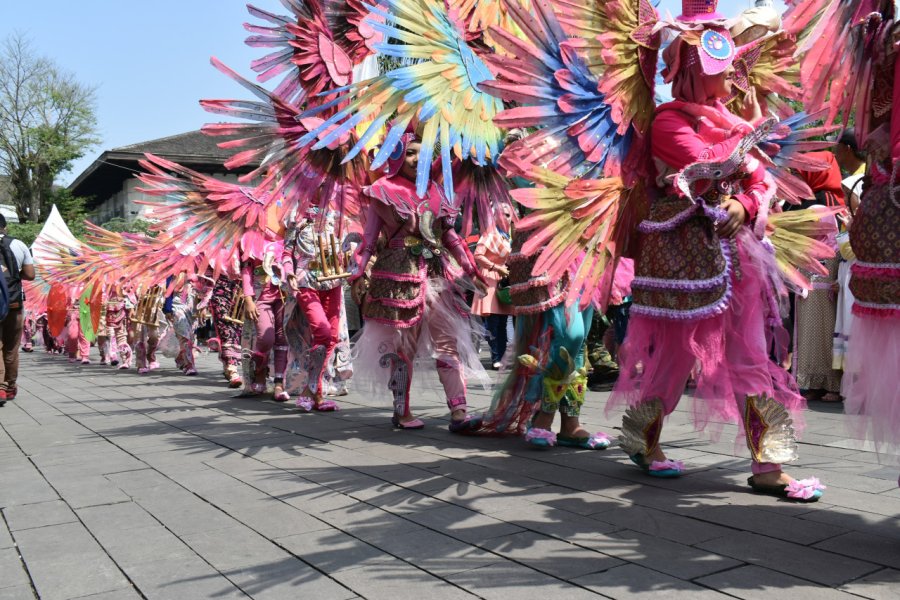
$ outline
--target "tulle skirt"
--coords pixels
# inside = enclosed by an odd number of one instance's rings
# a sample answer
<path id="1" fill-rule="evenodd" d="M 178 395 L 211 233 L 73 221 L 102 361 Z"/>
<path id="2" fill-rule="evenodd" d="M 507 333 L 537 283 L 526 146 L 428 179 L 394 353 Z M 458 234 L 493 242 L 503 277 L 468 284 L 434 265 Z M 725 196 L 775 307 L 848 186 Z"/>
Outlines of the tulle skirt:
<path id="1" fill-rule="evenodd" d="M 856 437 L 873 441 L 881 459 L 887 462 L 900 463 L 900 382 L 900 318 L 877 318 L 853 315 L 852 331 L 844 363 L 843 394 L 845 398 L 844 404 L 852 432 Z"/>
<path id="2" fill-rule="evenodd" d="M 679 403 L 689 377 L 693 376 L 696 385 L 691 402 L 691 417 L 696 429 L 718 439 L 723 424 L 734 423 L 742 427 L 743 400 L 748 395 L 766 394 L 773 397 L 792 413 L 795 430 L 802 428 L 802 410 L 805 404 L 792 377 L 769 357 L 781 354 L 787 338 L 782 326 L 778 307 L 774 300 L 780 288 L 778 269 L 771 251 L 744 228 L 738 238 L 739 274 L 732 272 L 732 295 L 730 303 L 722 313 L 704 319 L 690 320 L 664 319 L 632 314 L 625 339 L 619 353 L 620 377 L 606 407 L 606 414 L 656 398 L 662 401 L 666 414 L 671 413 Z"/>
<path id="3" fill-rule="evenodd" d="M 480 326 L 469 313 L 464 301 L 449 282 L 442 279 L 433 278 L 426 281 L 426 306 L 421 320 L 412 327 L 401 329 L 390 325 L 368 320 L 353 341 L 352 357 L 354 376 L 354 389 L 371 393 L 390 401 L 391 396 L 387 387 L 392 369 L 381 364 L 382 357 L 391 353 L 401 355 L 412 363 L 412 384 L 417 396 L 426 392 L 435 397 L 444 399 L 443 387 L 437 377 L 436 360 L 459 365 L 464 381 L 481 385 L 487 390 L 491 387 L 491 379 L 481 362 L 476 346 L 483 334 Z"/>

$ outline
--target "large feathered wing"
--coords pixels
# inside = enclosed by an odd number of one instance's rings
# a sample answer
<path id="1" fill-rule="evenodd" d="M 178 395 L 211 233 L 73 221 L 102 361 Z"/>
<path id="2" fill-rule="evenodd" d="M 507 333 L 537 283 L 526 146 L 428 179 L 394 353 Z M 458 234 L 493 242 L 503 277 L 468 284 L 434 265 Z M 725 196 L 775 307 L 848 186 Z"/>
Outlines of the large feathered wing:
<path id="1" fill-rule="evenodd" d="M 495 122 L 505 128 L 540 128 L 523 139 L 505 148 L 502 159 L 503 166 L 515 174 L 528 178 L 530 169 L 548 169 L 570 177 L 601 177 L 621 174 L 621 166 L 631 148 L 631 131 L 620 132 L 620 124 L 613 118 L 613 110 L 599 90 L 600 82 L 571 43 L 548 0 L 535 0 L 531 13 L 512 0 L 508 4 L 508 10 L 525 37 L 524 41 L 500 29 L 493 29 L 494 40 L 506 50 L 506 54 L 496 56 L 490 61 L 498 79 L 482 84 L 482 88 L 515 105 L 496 116 Z"/>
<path id="2" fill-rule="evenodd" d="M 380 35 L 364 23 L 368 11 L 360 0 L 283 0 L 283 4 L 292 12 L 290 16 L 278 15 L 251 5 L 247 6 L 249 13 L 264 23 L 245 23 L 243 27 L 253 34 L 246 39 L 246 44 L 252 47 L 272 49 L 270 53 L 253 61 L 250 66 L 258 75 L 258 80 L 263 83 L 281 75 L 282 79 L 274 93 L 288 101 L 299 102 L 325 92 L 341 88 L 351 82 L 353 68 L 372 52 L 372 45 L 380 40 Z"/>
<path id="3" fill-rule="evenodd" d="M 599 77 L 598 89 L 612 109 L 612 117 L 619 126 L 619 133 L 623 133 L 633 126 L 641 135 L 647 132 L 655 111 L 654 94 L 658 54 L 661 42 L 659 14 L 650 0 L 607 0 L 603 2 L 580 2 L 576 0 L 555 0 L 554 5 L 560 16 L 560 21 L 564 29 L 573 38 L 567 42 L 586 58 L 588 68 Z"/>
<path id="4" fill-rule="evenodd" d="M 583 308 L 589 304 L 605 270 L 625 251 L 629 234 L 636 229 L 637 224 L 632 217 L 635 213 L 633 204 L 643 205 L 647 191 L 641 186 L 626 188 L 619 177 L 596 179 L 571 179 L 546 170 L 535 170 L 534 174 L 537 187 L 516 189 L 511 192 L 515 200 L 532 211 L 517 223 L 517 230 L 529 236 L 522 249 L 523 254 L 539 254 L 533 272 L 545 273 L 553 280 L 558 280 L 568 272 L 570 276 L 569 304 L 578 299 Z"/>
<path id="5" fill-rule="evenodd" d="M 344 107 L 301 140 L 302 145 L 312 143 L 312 149 L 321 149 L 362 123 L 371 122 L 345 160 L 351 160 L 392 119 L 392 124 L 371 166 L 376 170 L 387 161 L 410 124 L 418 124 L 421 130 L 421 147 L 417 179 L 417 193 L 424 196 L 431 177 L 431 166 L 435 151 L 439 147 L 445 194 L 452 199 L 454 194 L 452 163 L 454 157 L 485 165 L 497 159 L 502 141 L 500 131 L 493 118 L 503 108 L 500 101 L 481 90 L 480 83 L 493 78 L 486 65 L 465 42 L 464 35 L 449 17 L 445 5 L 438 0 L 385 0 L 385 11 L 372 7 L 372 13 L 384 19 L 385 23 L 371 22 L 372 28 L 383 33 L 386 41 L 375 46 L 382 55 L 413 63 L 393 70 L 351 87 L 348 91 L 317 108 L 307 111 L 303 116 L 315 116 L 345 102 Z"/>
<path id="6" fill-rule="evenodd" d="M 351 129 L 329 138 L 328 143 L 313 149 L 311 142 L 331 133 L 334 128 L 322 128 L 319 134 L 310 134 L 314 130 L 318 130 L 323 121 L 317 117 L 303 118 L 297 106 L 246 80 L 216 59 L 212 59 L 213 65 L 253 94 L 258 100 L 202 100 L 200 105 L 210 112 L 248 121 L 210 124 L 203 126 L 204 133 L 215 136 L 231 136 L 235 139 L 220 143 L 220 147 L 236 152 L 224 165 L 229 169 L 257 162 L 259 166 L 239 179 L 242 183 L 257 182 L 257 186 L 285 199 L 284 211 L 300 210 L 302 214 L 307 206 L 331 207 L 342 214 L 356 214 L 360 212 L 358 191 L 367 181 L 367 156 L 363 154 L 347 159 L 348 150 L 356 138 Z"/>
<path id="7" fill-rule="evenodd" d="M 835 257 L 837 226 L 834 216 L 844 208 L 813 207 L 814 208 L 769 214 L 766 235 L 774 248 L 776 261 L 784 279 L 793 289 L 808 290 L 812 288 L 807 274 L 827 275 L 828 271 L 820 261 Z"/>
<path id="8" fill-rule="evenodd" d="M 148 154 L 140 163 L 145 172 L 138 176 L 143 186 L 137 189 L 147 195 L 165 197 L 166 203 L 145 201 L 139 202 L 150 207 L 150 216 L 155 222 L 154 229 L 177 240 L 182 253 L 188 252 L 202 258 L 202 264 L 198 268 L 202 273 L 212 261 L 216 277 L 226 265 L 232 265 L 236 259 L 245 260 L 251 257 L 262 258 L 267 222 L 267 213 L 275 202 L 275 197 L 264 190 L 228 183 L 202 174 L 157 156 Z"/>

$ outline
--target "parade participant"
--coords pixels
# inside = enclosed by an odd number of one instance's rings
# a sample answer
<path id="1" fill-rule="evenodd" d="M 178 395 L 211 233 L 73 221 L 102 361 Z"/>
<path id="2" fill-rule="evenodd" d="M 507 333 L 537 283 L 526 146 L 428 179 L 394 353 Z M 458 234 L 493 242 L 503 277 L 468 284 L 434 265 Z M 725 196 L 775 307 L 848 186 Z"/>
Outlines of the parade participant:
<path id="1" fill-rule="evenodd" d="M 218 348 L 219 358 L 223 367 L 223 374 L 227 380 L 229 388 L 237 388 L 243 385 L 240 369 L 241 355 L 241 332 L 242 324 L 238 323 L 232 314 L 237 295 L 241 293 L 241 284 L 227 274 L 223 273 L 215 280 L 209 305 L 211 309 L 214 331 L 219 344 Z M 243 315 L 239 315 L 238 319 L 243 319 Z"/>
<path id="2" fill-rule="evenodd" d="M 338 248 L 340 232 L 335 229 L 335 214 L 329 211 L 323 216 L 318 207 L 309 207 L 304 217 L 288 224 L 282 260 L 283 271 L 296 300 L 296 307 L 301 311 L 308 329 L 305 336 L 300 364 L 306 367 L 306 382 L 297 399 L 297 406 L 304 412 L 338 410 L 338 404 L 332 400 L 325 400 L 327 367 L 334 361 L 334 352 L 338 341 L 341 311 L 343 303 L 341 278 L 326 278 L 342 259 Z"/>
<path id="3" fill-rule="evenodd" d="M 96 341 L 100 357 L 100 363 L 103 365 L 112 365 L 112 360 L 113 352 L 111 340 L 109 336 L 109 329 L 106 321 L 107 309 L 107 293 L 103 291 L 101 298 L 99 323 L 96 334 Z"/>
<path id="4" fill-rule="evenodd" d="M 26 310 L 25 313 L 23 325 L 22 348 L 23 351 L 28 353 L 33 352 L 34 339 L 35 335 L 36 325 L 35 319 L 31 311 Z"/>
<path id="5" fill-rule="evenodd" d="M 423 199 L 416 195 L 416 176 L 420 146 L 415 134 L 407 130 L 390 156 L 385 175 L 363 191 L 370 201 L 364 238 L 357 255 L 354 279 L 361 276 L 372 255 L 376 258 L 363 311 L 365 325 L 356 345 L 360 352 L 354 359 L 356 381 L 375 387 L 377 383 L 385 384 L 392 392 L 394 404 L 393 425 L 399 429 L 422 429 L 425 423 L 413 415 L 410 405 L 410 391 L 416 358 L 433 360 L 451 413 L 450 431 L 456 433 L 474 432 L 480 425 L 480 420 L 467 413 L 466 381 L 469 377 L 486 375 L 472 343 L 473 328 L 464 299 L 456 283 L 464 276 L 483 292 L 485 286 L 477 277 L 477 268 L 463 241 L 453 228 L 456 213 L 437 183 L 429 182 Z M 376 253 L 378 238 L 384 234 L 386 246 Z"/>
<path id="6" fill-rule="evenodd" d="M 475 248 L 474 257 L 481 276 L 487 282 L 487 294 L 483 297 L 473 299 L 471 308 L 472 314 L 482 317 L 487 332 L 491 355 L 491 362 L 494 369 L 499 369 L 508 344 L 507 335 L 507 324 L 513 310 L 501 301 L 499 288 L 503 279 L 507 277 L 509 273 L 506 263 L 510 252 L 510 240 L 508 232 L 500 230 L 491 230 L 482 233 Z M 508 214 L 505 220 L 510 221 L 512 215 Z"/>
<path id="7" fill-rule="evenodd" d="M 546 276 L 532 274 L 536 257 L 524 256 L 520 250 L 525 236 L 513 234 L 512 252 L 508 260 L 512 311 L 517 319 L 514 346 L 517 363 L 504 383 L 495 394 L 492 406 L 486 416 L 484 430 L 490 433 L 525 433 L 525 441 L 536 447 L 564 446 L 600 450 L 610 447 L 610 440 L 602 431 L 592 434 L 581 425 L 580 416 L 587 392 L 587 373 L 585 367 L 585 341 L 594 311 L 592 305 L 581 311 L 577 304 L 565 305 L 568 277 L 554 284 Z M 561 420 L 559 435 L 550 430 L 558 412 Z"/>
<path id="8" fill-rule="evenodd" d="M 775 191 L 762 164 L 742 149 L 765 121 L 753 87 L 747 97 L 744 120 L 730 113 L 721 102 L 732 93 L 734 43 L 712 1 L 684 0 L 681 20 L 700 30 L 697 46 L 680 37 L 665 50 L 665 80 L 671 83 L 675 101 L 657 108 L 651 131 L 652 152 L 658 171 L 659 198 L 652 204 L 649 218 L 640 225 L 642 234 L 633 283 L 634 298 L 628 334 L 620 353 L 621 375 L 607 409 L 627 405 L 620 442 L 633 461 L 648 474 L 660 477 L 679 476 L 684 464 L 668 459 L 659 445 L 663 419 L 676 408 L 692 369 L 699 363 L 695 404 L 692 412 L 696 426 L 736 421 L 742 424 L 751 453 L 753 474 L 747 481 L 754 491 L 802 501 L 817 501 L 823 488 L 815 478 L 797 481 L 782 471 L 781 464 L 797 459 L 797 446 L 792 421 L 804 404 L 793 383 L 768 357 L 766 331 L 777 315 L 770 314 L 769 255 L 751 229 L 759 212 L 766 209 Z M 673 182 L 687 167 L 702 161 L 711 164 L 693 183 L 694 198 Z"/>
<path id="9" fill-rule="evenodd" d="M 132 349 L 129 341 L 128 332 L 129 322 L 126 305 L 126 299 L 123 289 L 123 283 L 121 280 L 111 287 L 105 306 L 107 333 L 110 343 L 110 364 L 122 370 L 131 368 L 132 362 Z"/>
<path id="10" fill-rule="evenodd" d="M 80 291 L 76 288 L 70 289 L 70 299 L 65 332 L 65 346 L 70 364 L 80 361 L 84 365 L 90 364 L 90 345 L 83 332 L 80 321 L 81 317 L 81 298 Z"/>
<path id="11" fill-rule="evenodd" d="M 134 325 L 135 355 L 138 374 L 143 375 L 160 368 L 156 355 L 160 338 L 160 327 L 165 323 L 162 312 L 163 296 L 163 288 L 159 285 L 154 285 L 148 289 L 143 296 L 138 291 L 138 300 L 131 321 Z"/>
<path id="12" fill-rule="evenodd" d="M 166 299 L 163 305 L 163 313 L 172 328 L 172 333 L 177 337 L 179 350 L 175 358 L 176 367 L 180 369 L 185 375 L 192 376 L 197 375 L 194 350 L 195 346 L 194 341 L 195 331 L 194 312 L 195 294 L 194 287 L 189 281 L 179 290 L 173 291 Z"/>
<path id="13" fill-rule="evenodd" d="M 867 31 L 866 39 L 883 40 L 883 44 L 857 54 L 856 48 L 848 47 L 843 52 L 857 61 L 861 56 L 864 64 L 852 63 L 860 72 L 868 74 L 872 79 L 860 81 L 860 85 L 871 89 L 871 95 L 864 98 L 870 103 L 861 107 L 869 125 L 868 129 L 856 130 L 868 152 L 867 182 L 850 228 L 850 243 L 855 260 L 851 267 L 849 288 L 853 296 L 851 332 L 844 361 L 843 389 L 847 414 L 852 415 L 855 434 L 872 439 L 881 460 L 897 463 L 900 456 L 900 390 L 896 375 L 900 368 L 900 239 L 897 235 L 900 212 L 898 196 L 898 173 L 900 169 L 900 58 L 895 41 L 898 35 L 894 2 L 881 1 L 877 11 L 855 16 L 855 6 L 849 3 L 845 8 L 852 20 L 837 19 L 826 27 L 852 27 Z"/>
<path id="14" fill-rule="evenodd" d="M 273 353 L 274 371 L 273 399 L 278 402 L 286 402 L 291 398 L 284 388 L 284 375 L 287 364 L 288 348 L 284 330 L 284 301 L 279 280 L 271 277 L 267 277 L 257 298 L 254 287 L 254 271 L 257 266 L 261 266 L 263 261 L 252 259 L 243 262 L 241 268 L 242 288 L 244 295 L 246 317 L 256 325 L 256 336 L 252 354 L 253 380 L 250 386 L 250 391 L 255 394 L 266 393 L 269 370 L 269 354 Z M 271 239 L 270 246 L 266 253 L 276 257 L 281 255 L 282 249 L 274 229 L 270 227 L 267 231 L 267 237 Z"/>

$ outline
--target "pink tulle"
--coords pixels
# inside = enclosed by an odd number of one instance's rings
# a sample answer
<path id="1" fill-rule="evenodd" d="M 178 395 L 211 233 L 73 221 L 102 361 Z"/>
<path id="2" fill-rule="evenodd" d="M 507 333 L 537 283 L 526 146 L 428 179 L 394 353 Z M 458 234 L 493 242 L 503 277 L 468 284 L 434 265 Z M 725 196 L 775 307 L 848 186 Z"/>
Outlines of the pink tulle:
<path id="1" fill-rule="evenodd" d="M 900 318 L 888 319 L 854 315 L 851 327 L 852 332 L 845 359 L 842 391 L 845 398 L 844 406 L 847 414 L 852 416 L 848 424 L 857 438 L 872 440 L 882 460 L 900 463 L 900 387 L 897 376 L 900 371 Z"/>
<path id="2" fill-rule="evenodd" d="M 824 491 L 827 487 L 822 485 L 816 477 L 812 477 L 807 479 L 793 481 L 787 486 L 786 491 L 788 497 L 791 498 L 808 500 L 814 496 L 817 491 Z"/>
<path id="3" fill-rule="evenodd" d="M 354 384 L 356 388 L 389 399 L 390 395 L 387 385 L 391 375 L 390 369 L 381 366 L 380 361 L 385 353 L 400 351 L 413 362 L 414 399 L 420 391 L 435 391 L 438 398 L 445 396 L 441 383 L 436 380 L 436 360 L 451 365 L 460 364 L 464 381 L 479 384 L 486 389 L 491 385 L 491 379 L 481 363 L 475 344 L 476 332 L 481 330 L 473 324 L 473 318 L 458 306 L 462 301 L 451 288 L 451 284 L 443 279 L 429 279 L 423 284 L 425 299 L 424 313 L 420 322 L 409 328 L 399 329 L 394 322 L 383 323 L 376 319 L 368 318 L 361 332 L 353 341 Z M 433 323 L 441 323 L 441 330 L 454 332 L 455 355 L 432 343 L 429 329 Z M 404 344 L 414 327 L 421 327 L 416 348 L 405 348 Z M 465 389 L 454 391 L 449 397 L 465 396 Z"/>
<path id="4" fill-rule="evenodd" d="M 734 289 L 730 304 L 723 313 L 699 320 L 681 321 L 653 318 L 632 314 L 626 339 L 620 350 L 620 378 L 606 406 L 607 414 L 652 398 L 661 399 L 667 415 L 679 404 L 688 376 L 694 374 L 697 382 L 691 412 L 695 428 L 717 438 L 725 422 L 741 424 L 744 399 L 747 395 L 770 394 L 792 413 L 795 429 L 802 429 L 801 412 L 805 405 L 792 377 L 768 358 L 773 339 L 772 330 L 777 320 L 776 305 L 770 299 L 774 261 L 767 258 L 769 251 L 744 228 L 738 239 L 740 277 L 732 274 Z"/>

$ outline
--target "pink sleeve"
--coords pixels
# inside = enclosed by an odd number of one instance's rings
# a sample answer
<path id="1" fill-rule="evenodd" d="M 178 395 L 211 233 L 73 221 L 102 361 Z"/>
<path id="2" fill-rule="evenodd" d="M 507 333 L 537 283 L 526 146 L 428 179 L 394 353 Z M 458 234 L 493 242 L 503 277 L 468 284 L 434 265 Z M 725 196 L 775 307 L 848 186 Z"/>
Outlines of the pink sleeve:
<path id="1" fill-rule="evenodd" d="M 367 214 L 365 228 L 363 234 L 363 242 L 357 247 L 357 263 L 360 269 L 364 269 L 372 255 L 374 254 L 379 236 L 384 224 L 377 210 L 376 202 L 374 200 L 370 205 Z"/>
<path id="2" fill-rule="evenodd" d="M 703 139 L 693 128 L 686 115 L 674 110 L 667 110 L 657 115 L 652 126 L 652 155 L 676 171 L 692 163 L 699 161 L 709 161 L 726 158 L 732 153 L 747 132 L 741 131 L 715 144 Z M 761 164 L 745 182 L 744 193 L 735 195 L 735 199 L 743 205 L 748 214 L 748 220 L 753 220 L 757 213 L 762 192 L 767 188 L 764 182 L 765 170 Z"/>
<path id="3" fill-rule="evenodd" d="M 474 260 L 478 268 L 489 271 L 497 267 L 496 266 L 493 261 L 488 258 L 486 251 L 485 244 L 479 243 L 476 247 L 474 254 Z"/>
<path id="4" fill-rule="evenodd" d="M 464 273 L 471 275 L 476 272 L 475 261 L 471 253 L 463 240 L 455 230 L 448 226 L 442 237 L 442 241 L 444 245 L 462 268 Z"/>
<path id="5" fill-rule="evenodd" d="M 254 267 L 252 261 L 247 261 L 242 263 L 241 268 L 242 289 L 245 296 L 255 296 L 255 292 L 253 284 L 253 275 Z"/>

